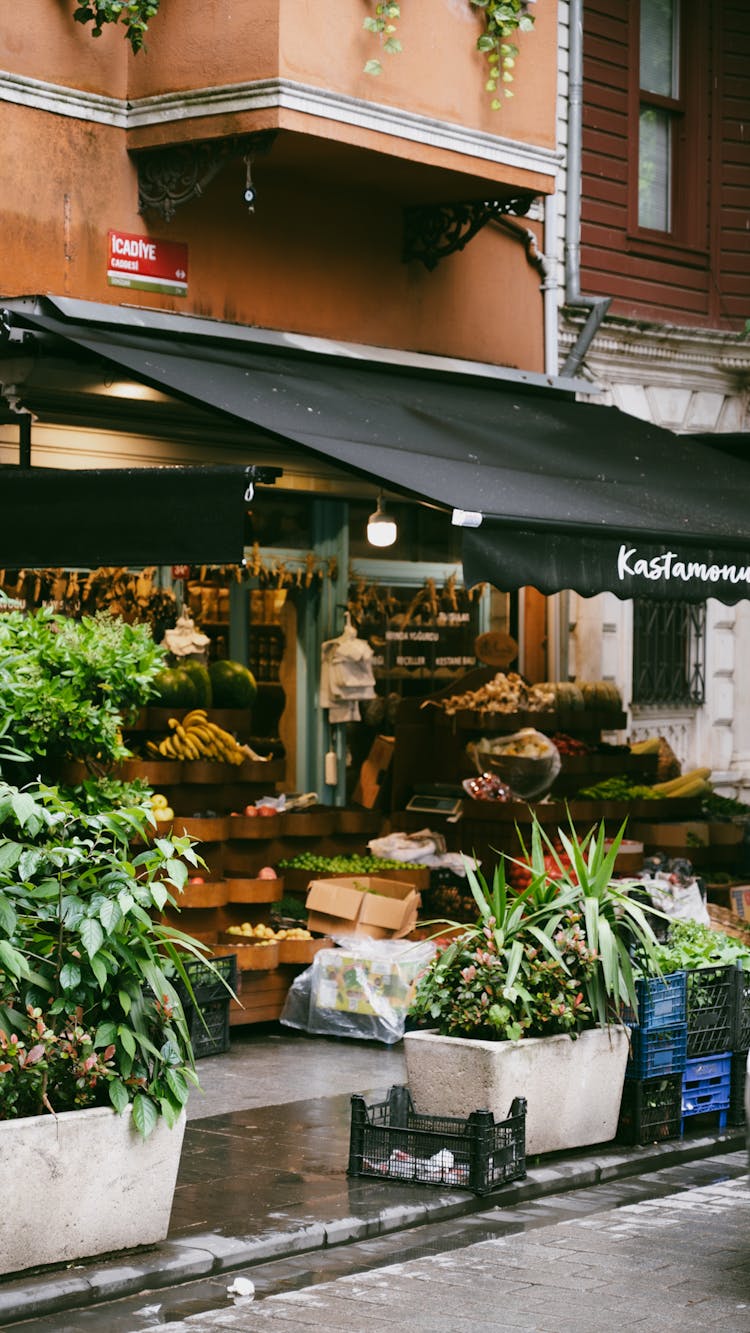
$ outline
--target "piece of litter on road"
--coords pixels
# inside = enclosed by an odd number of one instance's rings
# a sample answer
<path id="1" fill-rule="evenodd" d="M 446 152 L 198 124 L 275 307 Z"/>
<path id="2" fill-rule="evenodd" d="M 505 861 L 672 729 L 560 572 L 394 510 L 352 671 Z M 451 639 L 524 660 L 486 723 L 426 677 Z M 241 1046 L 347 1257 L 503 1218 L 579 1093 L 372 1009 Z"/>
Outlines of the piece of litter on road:
<path id="1" fill-rule="evenodd" d="M 245 1297 L 245 1298 L 254 1296 L 255 1290 L 254 1283 L 249 1279 L 239 1276 L 233 1282 L 227 1289 L 227 1295 L 232 1296 Z"/>

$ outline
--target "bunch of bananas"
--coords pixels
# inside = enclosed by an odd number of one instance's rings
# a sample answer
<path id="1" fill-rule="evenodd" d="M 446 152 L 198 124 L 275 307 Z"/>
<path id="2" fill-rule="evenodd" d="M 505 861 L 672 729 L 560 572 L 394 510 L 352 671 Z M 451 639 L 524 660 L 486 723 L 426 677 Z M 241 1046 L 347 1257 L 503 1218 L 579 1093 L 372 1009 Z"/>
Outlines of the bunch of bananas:
<path id="1" fill-rule="evenodd" d="M 158 743 L 150 741 L 147 746 L 149 753 L 159 757 L 180 760 L 194 760 L 205 759 L 217 762 L 226 762 L 238 766 L 249 756 L 246 748 L 240 745 L 232 735 L 208 719 L 206 710 L 196 709 L 187 714 L 181 721 L 174 717 L 167 719 L 171 734 Z"/>

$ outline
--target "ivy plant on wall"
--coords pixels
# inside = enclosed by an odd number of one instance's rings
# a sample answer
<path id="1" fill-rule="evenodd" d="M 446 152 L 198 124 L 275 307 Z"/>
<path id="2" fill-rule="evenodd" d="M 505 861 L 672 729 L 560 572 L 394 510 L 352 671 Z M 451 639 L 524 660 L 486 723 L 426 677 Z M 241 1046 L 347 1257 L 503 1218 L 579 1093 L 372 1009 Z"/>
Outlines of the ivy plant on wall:
<path id="1" fill-rule="evenodd" d="M 481 12 L 484 20 L 484 30 L 476 42 L 477 49 L 486 55 L 488 64 L 487 90 L 492 96 L 492 109 L 501 108 L 500 91 L 506 98 L 513 95 L 509 86 L 514 80 L 513 71 L 518 50 L 512 40 L 517 32 L 531 31 L 535 22 L 530 9 L 536 0 L 466 0 L 472 8 Z M 92 0 L 77 5 L 73 17 L 79 23 L 92 25 L 92 36 L 100 37 L 106 25 L 122 23 L 134 54 L 142 49 L 149 22 L 158 12 L 161 0 Z M 397 54 L 403 46 L 397 35 L 397 23 L 401 16 L 401 4 L 395 0 L 375 0 L 373 14 L 365 18 L 363 27 L 377 36 L 386 54 Z M 380 60 L 372 57 L 365 65 L 365 72 L 374 76 L 383 72 Z"/>

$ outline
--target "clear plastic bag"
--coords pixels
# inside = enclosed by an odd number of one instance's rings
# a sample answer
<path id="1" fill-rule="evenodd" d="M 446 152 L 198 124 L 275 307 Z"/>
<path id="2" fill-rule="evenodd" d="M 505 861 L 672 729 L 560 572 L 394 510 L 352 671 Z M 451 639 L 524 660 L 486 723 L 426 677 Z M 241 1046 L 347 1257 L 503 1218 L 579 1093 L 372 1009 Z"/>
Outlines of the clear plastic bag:
<path id="1" fill-rule="evenodd" d="M 393 1045 L 403 1038 L 408 1010 L 417 979 L 434 955 L 435 947 L 430 941 L 375 940 L 365 937 L 342 937 L 336 942 L 340 947 L 318 951 L 311 966 L 293 980 L 280 1020 L 282 1024 L 313 1034 L 373 1040 Z"/>

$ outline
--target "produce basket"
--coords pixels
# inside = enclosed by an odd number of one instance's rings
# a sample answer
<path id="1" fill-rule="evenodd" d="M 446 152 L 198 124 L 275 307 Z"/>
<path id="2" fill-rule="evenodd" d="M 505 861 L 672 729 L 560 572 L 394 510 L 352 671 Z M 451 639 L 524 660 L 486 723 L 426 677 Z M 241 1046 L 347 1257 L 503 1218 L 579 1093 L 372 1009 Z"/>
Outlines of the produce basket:
<path id="1" fill-rule="evenodd" d="M 224 983 L 234 990 L 236 986 L 237 976 L 237 961 L 235 955 L 227 952 L 226 956 L 211 959 L 210 962 L 196 959 L 183 962 L 185 971 L 191 984 L 196 1001 L 206 1001 L 229 996 Z M 183 1003 L 191 1003 L 189 994 L 181 978 L 176 978 L 175 988 Z"/>
<path id="2" fill-rule="evenodd" d="M 261 942 L 244 942 L 241 936 L 230 936 L 226 932 L 222 934 L 220 943 L 214 947 L 214 956 L 221 956 L 231 951 L 235 954 L 240 972 L 253 971 L 273 971 L 279 964 L 279 947 L 277 941 Z"/>
<path id="3" fill-rule="evenodd" d="M 230 1048 L 230 996 L 224 998 L 201 1001 L 197 1010 L 192 1004 L 185 1005 L 185 1017 L 189 1028 L 194 1057 L 196 1060 L 225 1052 Z"/>
<path id="4" fill-rule="evenodd" d="M 495 738 L 483 737 L 467 746 L 467 753 L 473 761 L 479 773 L 488 772 L 496 773 L 512 790 L 519 797 L 526 799 L 538 799 L 550 790 L 560 770 L 561 760 L 557 748 L 549 738 L 532 728 L 526 728 L 510 736 Z"/>
<path id="5" fill-rule="evenodd" d="M 682 1119 L 700 1114 L 720 1112 L 719 1127 L 723 1129 L 727 1121 L 727 1114 L 730 1104 L 732 1058 L 730 1053 L 708 1057 L 701 1057 L 695 1060 L 688 1060 L 683 1078 L 682 1097 Z"/>
<path id="6" fill-rule="evenodd" d="M 746 969 L 738 966 L 735 969 L 734 983 L 733 1026 L 731 1046 L 731 1050 L 737 1052 L 746 1052 L 750 1046 L 750 968 Z"/>
<path id="7" fill-rule="evenodd" d="M 362 1095 L 354 1094 L 351 1099 L 351 1121 L 348 1175 L 469 1190 L 478 1195 L 488 1194 L 508 1182 L 525 1177 L 525 1130 L 526 1102 L 524 1098 L 513 1099 L 508 1120 L 496 1123 L 490 1111 L 475 1111 L 466 1119 L 424 1115 L 415 1113 L 408 1087 L 392 1087 L 386 1101 L 367 1106 Z"/>
<path id="8" fill-rule="evenodd" d="M 315 955 L 320 949 L 332 948 L 332 941 L 326 937 L 317 937 L 309 939 L 292 938 L 278 940 L 279 954 L 279 960 L 280 964 L 301 965 L 306 965 L 312 962 Z"/>
<path id="9" fill-rule="evenodd" d="M 183 908 L 202 909 L 215 908 L 224 906 L 227 900 L 227 888 L 226 881 L 220 880 L 208 880 L 203 883 L 192 883 L 188 880 L 180 893 L 175 894 L 178 907 Z"/>

